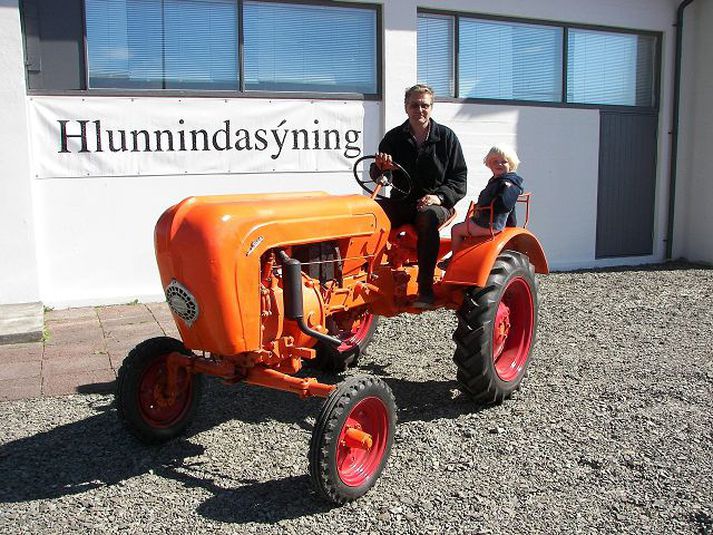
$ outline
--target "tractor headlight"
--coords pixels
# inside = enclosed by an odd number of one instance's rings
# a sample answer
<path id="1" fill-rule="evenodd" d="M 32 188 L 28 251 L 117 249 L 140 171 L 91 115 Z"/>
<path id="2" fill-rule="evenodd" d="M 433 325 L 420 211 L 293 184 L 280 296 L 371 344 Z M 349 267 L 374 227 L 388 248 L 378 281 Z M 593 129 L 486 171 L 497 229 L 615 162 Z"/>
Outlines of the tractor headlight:
<path id="1" fill-rule="evenodd" d="M 190 327 L 195 321 L 199 314 L 199 309 L 198 304 L 195 298 L 187 288 L 174 278 L 165 289 L 166 299 L 170 309 L 175 315 L 179 317 Z"/>

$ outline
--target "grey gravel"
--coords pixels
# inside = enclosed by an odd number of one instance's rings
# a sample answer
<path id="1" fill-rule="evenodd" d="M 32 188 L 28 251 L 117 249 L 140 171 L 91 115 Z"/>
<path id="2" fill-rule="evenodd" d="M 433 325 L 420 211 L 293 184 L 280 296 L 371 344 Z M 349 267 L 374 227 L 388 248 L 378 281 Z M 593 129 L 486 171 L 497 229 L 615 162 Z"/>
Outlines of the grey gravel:
<path id="1" fill-rule="evenodd" d="M 697 266 L 674 264 L 641 268 L 553 274 L 540 278 L 540 329 L 530 373 L 519 393 L 499 406 L 478 410 L 456 388 L 451 336 L 456 323 L 453 312 L 437 311 L 383 320 L 370 351 L 350 374 L 371 373 L 381 376 L 393 389 L 400 412 L 394 449 L 382 479 L 364 498 L 337 509 L 320 501 L 310 488 L 307 459 L 310 433 L 321 402 L 243 385 L 229 386 L 209 380 L 201 410 L 187 437 L 155 449 L 138 444 L 118 425 L 112 396 L 93 394 L 0 403 L 0 532 L 5 533 L 376 533 L 662 533 L 713 534 L 713 269 Z"/>

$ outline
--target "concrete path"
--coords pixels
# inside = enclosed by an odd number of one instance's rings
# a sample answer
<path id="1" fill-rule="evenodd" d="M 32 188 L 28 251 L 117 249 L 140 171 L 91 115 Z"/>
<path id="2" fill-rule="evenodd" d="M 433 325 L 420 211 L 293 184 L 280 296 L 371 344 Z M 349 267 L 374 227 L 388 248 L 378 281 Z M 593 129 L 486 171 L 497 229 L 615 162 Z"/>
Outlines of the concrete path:
<path id="1" fill-rule="evenodd" d="M 45 396 L 58 396 L 75 393 L 107 392 L 113 390 L 117 371 L 126 355 L 135 345 L 148 338 L 165 335 L 178 338 L 178 333 L 166 303 L 153 303 L 79 308 L 46 311 L 44 317 L 45 330 L 43 341 L 27 343 L 0 345 L 0 401 Z"/>

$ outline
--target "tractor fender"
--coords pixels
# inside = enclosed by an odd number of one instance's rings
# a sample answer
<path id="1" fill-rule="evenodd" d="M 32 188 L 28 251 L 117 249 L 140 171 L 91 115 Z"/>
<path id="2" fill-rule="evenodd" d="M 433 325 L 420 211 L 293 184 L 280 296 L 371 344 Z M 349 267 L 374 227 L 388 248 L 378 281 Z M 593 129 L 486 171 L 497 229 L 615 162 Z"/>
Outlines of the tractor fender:
<path id="1" fill-rule="evenodd" d="M 463 246 L 452 258 L 442 282 L 443 284 L 475 286 L 484 287 L 495 262 L 498 256 L 505 250 L 515 250 L 528 256 L 537 273 L 545 274 L 549 272 L 547 261 L 543 248 L 535 236 L 525 228 L 519 227 L 508 227 L 500 233 L 491 238 L 472 238 L 465 241 Z"/>

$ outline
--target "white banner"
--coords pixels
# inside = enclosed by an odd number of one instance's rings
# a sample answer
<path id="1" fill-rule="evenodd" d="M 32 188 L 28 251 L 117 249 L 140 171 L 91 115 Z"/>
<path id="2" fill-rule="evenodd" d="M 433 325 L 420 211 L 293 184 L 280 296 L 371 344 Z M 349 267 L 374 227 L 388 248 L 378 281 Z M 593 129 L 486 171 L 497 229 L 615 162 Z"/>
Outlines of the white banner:
<path id="1" fill-rule="evenodd" d="M 285 172 L 345 171 L 350 169 L 355 159 L 362 155 L 364 118 L 363 102 L 356 101 L 328 101 L 196 98 L 63 97 L 32 97 L 29 102 L 34 176 L 40 178 L 65 177 L 161 175 Z"/>

